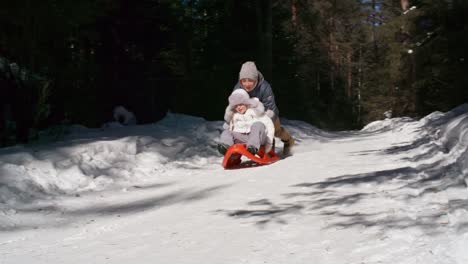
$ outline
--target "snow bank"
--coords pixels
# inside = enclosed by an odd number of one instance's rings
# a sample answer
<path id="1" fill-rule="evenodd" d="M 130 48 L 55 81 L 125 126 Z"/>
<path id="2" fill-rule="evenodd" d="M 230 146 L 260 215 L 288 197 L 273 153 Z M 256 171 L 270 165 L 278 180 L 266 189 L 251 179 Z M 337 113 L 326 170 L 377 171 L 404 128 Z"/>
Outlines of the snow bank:
<path id="1" fill-rule="evenodd" d="M 389 118 L 372 122 L 366 125 L 361 131 L 365 132 L 369 132 L 386 131 L 403 127 L 407 124 L 411 122 L 414 122 L 414 119 L 406 117 L 401 117 L 397 118 Z"/>
<path id="2" fill-rule="evenodd" d="M 144 181 L 158 176 L 163 173 L 172 173 L 176 170 L 197 168 L 211 166 L 219 163 L 220 156 L 217 154 L 214 141 L 218 136 L 223 122 L 207 122 L 205 119 L 176 114 L 168 114 L 166 118 L 155 124 L 143 126 L 121 127 L 107 127 L 100 129 L 87 129 L 82 127 L 78 130 L 70 128 L 70 133 L 63 141 L 50 144 L 37 144 L 33 146 L 19 146 L 12 148 L 7 148 L 0 151 L 0 206 L 16 207 L 21 204 L 26 204 L 33 199 L 47 199 L 57 195 L 75 195 L 81 192 L 101 190 L 114 185 L 133 184 L 137 181 Z"/>
<path id="3" fill-rule="evenodd" d="M 446 115 L 441 115 L 438 119 L 434 119 L 432 122 L 436 124 L 434 133 L 432 133 L 438 137 L 438 143 L 446 154 L 447 156 L 447 161 L 455 168 L 454 172 L 459 175 L 453 175 L 456 179 L 461 180 L 467 185 L 468 173 L 468 104 L 465 104 L 447 113 Z"/>
<path id="4" fill-rule="evenodd" d="M 418 162 L 421 175 L 428 182 L 432 182 L 431 187 L 437 186 L 437 189 L 445 189 L 451 187 L 466 186 L 468 175 L 468 104 L 464 104 L 446 113 L 438 112 L 434 112 L 419 120 L 412 120 L 408 118 L 400 118 L 388 119 L 371 123 L 361 130 L 364 132 L 386 131 L 391 133 L 404 131 L 403 135 L 409 135 L 417 132 L 416 139 L 409 141 L 407 146 L 396 147 L 389 152 L 398 150 L 416 153 L 410 160 Z"/>

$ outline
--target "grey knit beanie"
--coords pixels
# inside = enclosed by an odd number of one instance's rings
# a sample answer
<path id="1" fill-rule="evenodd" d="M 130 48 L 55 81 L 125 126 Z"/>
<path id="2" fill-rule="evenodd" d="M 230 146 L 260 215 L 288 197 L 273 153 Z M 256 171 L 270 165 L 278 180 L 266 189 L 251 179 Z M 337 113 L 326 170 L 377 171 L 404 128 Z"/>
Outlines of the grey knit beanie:
<path id="1" fill-rule="evenodd" d="M 242 66 L 239 75 L 239 80 L 246 78 L 254 80 L 257 80 L 258 78 L 258 71 L 256 66 L 254 62 L 250 61 L 246 61 Z"/>
<path id="2" fill-rule="evenodd" d="M 251 107 L 256 105 L 256 104 L 255 100 L 251 99 L 248 93 L 243 89 L 237 89 L 232 92 L 228 99 L 229 101 L 229 105 L 232 107 L 237 106 L 235 105 L 241 104 L 250 105 Z"/>

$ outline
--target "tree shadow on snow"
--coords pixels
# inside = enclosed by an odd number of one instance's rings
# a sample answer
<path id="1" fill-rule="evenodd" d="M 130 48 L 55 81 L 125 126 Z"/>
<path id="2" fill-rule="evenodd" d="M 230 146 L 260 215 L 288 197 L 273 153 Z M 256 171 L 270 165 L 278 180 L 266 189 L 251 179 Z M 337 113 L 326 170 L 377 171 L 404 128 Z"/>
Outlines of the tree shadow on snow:
<path id="1" fill-rule="evenodd" d="M 416 140 L 417 141 L 406 143 L 408 144 L 393 146 L 386 149 L 380 149 L 361 151 L 352 153 L 359 156 L 374 155 L 409 155 L 401 159 L 414 162 L 418 162 L 432 157 L 440 152 L 447 153 L 447 150 L 442 148 L 434 143 L 427 137 L 423 137 Z M 409 154 L 410 151 L 415 150 L 424 147 L 424 150 L 419 152 L 418 154 Z"/>
<path id="2" fill-rule="evenodd" d="M 447 165 L 436 163 L 415 168 L 405 167 L 395 169 L 335 177 L 321 182 L 307 182 L 296 184 L 289 187 L 301 190 L 282 194 L 284 201 L 276 202 L 266 199 L 250 202 L 246 208 L 235 210 L 219 210 L 232 218 L 248 220 L 261 227 L 265 227 L 266 224 L 286 224 L 291 220 L 306 215 L 324 216 L 327 223 L 320 226 L 325 229 L 339 229 L 355 227 L 359 228 L 374 227 L 382 229 L 404 229 L 417 228 L 429 235 L 434 235 L 442 233 L 454 227 L 468 232 L 468 220 L 464 219 L 457 223 L 449 223 L 449 214 L 468 208 L 468 199 L 447 201 L 436 197 L 432 199 L 431 196 L 453 188 L 461 188 L 466 192 L 466 185 L 453 172 L 457 164 Z M 427 199 L 433 203 L 428 204 Z"/>
<path id="3" fill-rule="evenodd" d="M 4 221 L 7 219 L 0 220 L 0 232 L 12 232 L 16 231 L 43 228 L 60 228 L 67 225 L 76 224 L 77 221 L 93 222 L 100 217 L 123 217 L 158 209 L 177 204 L 190 203 L 202 200 L 212 196 L 231 185 L 226 184 L 200 189 L 184 189 L 163 194 L 153 195 L 148 195 L 144 198 L 128 200 L 124 198 L 119 198 L 119 202 L 114 199 L 109 200 L 93 199 L 92 203 L 85 203 L 77 209 L 69 209 L 54 205 L 49 205 L 37 207 L 32 206 L 28 208 L 16 210 L 16 214 L 24 216 L 30 215 L 34 217 L 31 221 L 23 220 L 10 225 Z M 143 187 L 134 187 L 138 189 L 145 188 L 154 188 L 159 186 L 152 186 Z M 56 222 L 57 216 L 62 220 Z"/>

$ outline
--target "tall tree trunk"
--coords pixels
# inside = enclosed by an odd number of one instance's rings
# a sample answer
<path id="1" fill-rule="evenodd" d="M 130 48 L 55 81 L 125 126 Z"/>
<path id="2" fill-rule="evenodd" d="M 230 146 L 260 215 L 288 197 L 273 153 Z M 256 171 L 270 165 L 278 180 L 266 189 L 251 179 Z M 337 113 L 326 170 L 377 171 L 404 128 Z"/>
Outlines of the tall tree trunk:
<path id="1" fill-rule="evenodd" d="M 29 70 L 33 71 L 37 70 L 35 68 L 36 38 L 36 29 L 37 25 L 35 22 L 35 13 L 33 5 L 34 1 L 26 0 L 25 7 L 24 12 L 25 10 L 24 16 L 25 14 L 23 26 L 25 27 L 23 31 L 24 46 L 25 50 L 23 50 L 26 57 L 23 62 Z"/>
<path id="2" fill-rule="evenodd" d="M 409 0 L 400 0 L 401 6 L 403 12 L 409 9 Z"/>
<path id="3" fill-rule="evenodd" d="M 372 27 L 371 36 L 372 40 L 375 54 L 376 58 L 378 58 L 378 47 L 376 37 L 376 27 L 375 23 L 376 23 L 375 19 L 372 19 L 371 24 L 372 22 L 371 29 Z M 375 17 L 377 16 L 377 11 L 378 13 L 376 0 L 372 0 L 372 11 Z"/>
<path id="4" fill-rule="evenodd" d="M 257 39 L 257 54 L 261 65 L 265 65 L 264 49 L 265 51 L 264 34 L 264 14 L 262 4 L 262 0 L 255 0 L 256 14 L 256 19 Z"/>
<path id="5" fill-rule="evenodd" d="M 185 57 L 185 61 L 186 71 L 190 79 L 191 77 L 192 79 L 193 69 L 193 37 L 194 33 L 193 16 L 193 10 L 194 0 L 190 0 L 188 3 L 188 23 L 187 28 L 188 26 L 187 35 L 186 48 Z"/>
<path id="6" fill-rule="evenodd" d="M 359 124 L 361 121 L 361 94 L 363 78 L 362 61 L 362 46 L 360 43 L 359 47 L 359 51 L 358 68 L 358 76 L 357 95 L 357 123 Z"/>
<path id="7" fill-rule="evenodd" d="M 268 80 L 272 81 L 272 77 L 273 57 L 273 49 L 272 45 L 273 45 L 272 23 L 272 5 L 271 0 L 266 0 L 265 25 L 265 34 L 264 32 L 265 40 L 265 73 Z"/>
<path id="8" fill-rule="evenodd" d="M 402 106 L 400 106 L 404 114 L 409 114 L 413 113 L 416 109 L 416 92 L 413 87 L 416 80 L 416 69 L 415 56 L 414 52 L 405 55 L 399 59 L 403 60 L 407 60 L 409 64 L 409 68 L 408 71 L 402 74 L 408 79 L 406 90 L 401 102 Z M 403 23 L 403 27 L 402 29 L 404 34 L 410 36 L 409 28 L 408 24 L 410 23 L 406 18 Z M 409 0 L 400 0 L 402 12 L 408 11 L 409 7 Z"/>
<path id="9" fill-rule="evenodd" d="M 329 68 L 330 83 L 330 87 L 333 92 L 335 88 L 335 71 L 336 71 L 335 67 L 336 61 L 335 56 L 335 52 L 334 50 L 335 44 L 333 32 L 334 19 L 330 17 L 329 22 L 330 31 L 329 34 L 329 46 L 328 48 L 329 52 L 330 70 Z"/>
<path id="10" fill-rule="evenodd" d="M 317 84 L 316 88 L 317 90 L 317 94 L 320 95 L 321 88 L 320 77 L 320 72 L 317 71 L 317 82 L 316 80 Z"/>
<path id="11" fill-rule="evenodd" d="M 272 37 L 272 5 L 271 0 L 256 0 L 256 10 L 257 24 L 258 46 L 258 53 L 260 61 L 263 66 L 263 70 L 262 71 L 266 78 L 270 80 L 272 76 Z"/>
<path id="12" fill-rule="evenodd" d="M 291 10 L 291 21 L 293 26 L 296 27 L 297 25 L 297 5 L 296 1 L 298 0 L 291 0 L 291 6 L 290 4 Z"/>
<path id="13" fill-rule="evenodd" d="M 353 94 L 352 93 L 352 56 L 352 52 L 353 51 L 349 50 L 347 52 L 347 58 L 346 56 L 347 62 L 346 61 L 347 65 L 347 95 L 349 99 L 352 98 Z"/>

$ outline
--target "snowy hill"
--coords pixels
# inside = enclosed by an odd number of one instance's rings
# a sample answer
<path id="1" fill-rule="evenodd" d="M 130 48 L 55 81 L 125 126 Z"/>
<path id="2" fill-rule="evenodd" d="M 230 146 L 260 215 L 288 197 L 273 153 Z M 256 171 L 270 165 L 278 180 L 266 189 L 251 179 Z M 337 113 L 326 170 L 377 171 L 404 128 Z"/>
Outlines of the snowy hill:
<path id="1" fill-rule="evenodd" d="M 326 132 L 300 121 L 283 121 L 297 141 L 293 156 L 270 165 L 226 171 L 221 166 L 222 157 L 216 152 L 216 142 L 222 128 L 222 121 L 209 122 L 199 118 L 171 113 L 157 124 L 126 127 L 108 126 L 102 129 L 77 128 L 59 142 L 0 149 L 0 263 L 175 263 L 452 263 L 468 263 L 468 195 L 467 190 L 468 162 L 468 103 L 446 113 L 436 112 L 420 120 L 405 118 L 388 119 L 371 123 L 360 131 Z"/>

